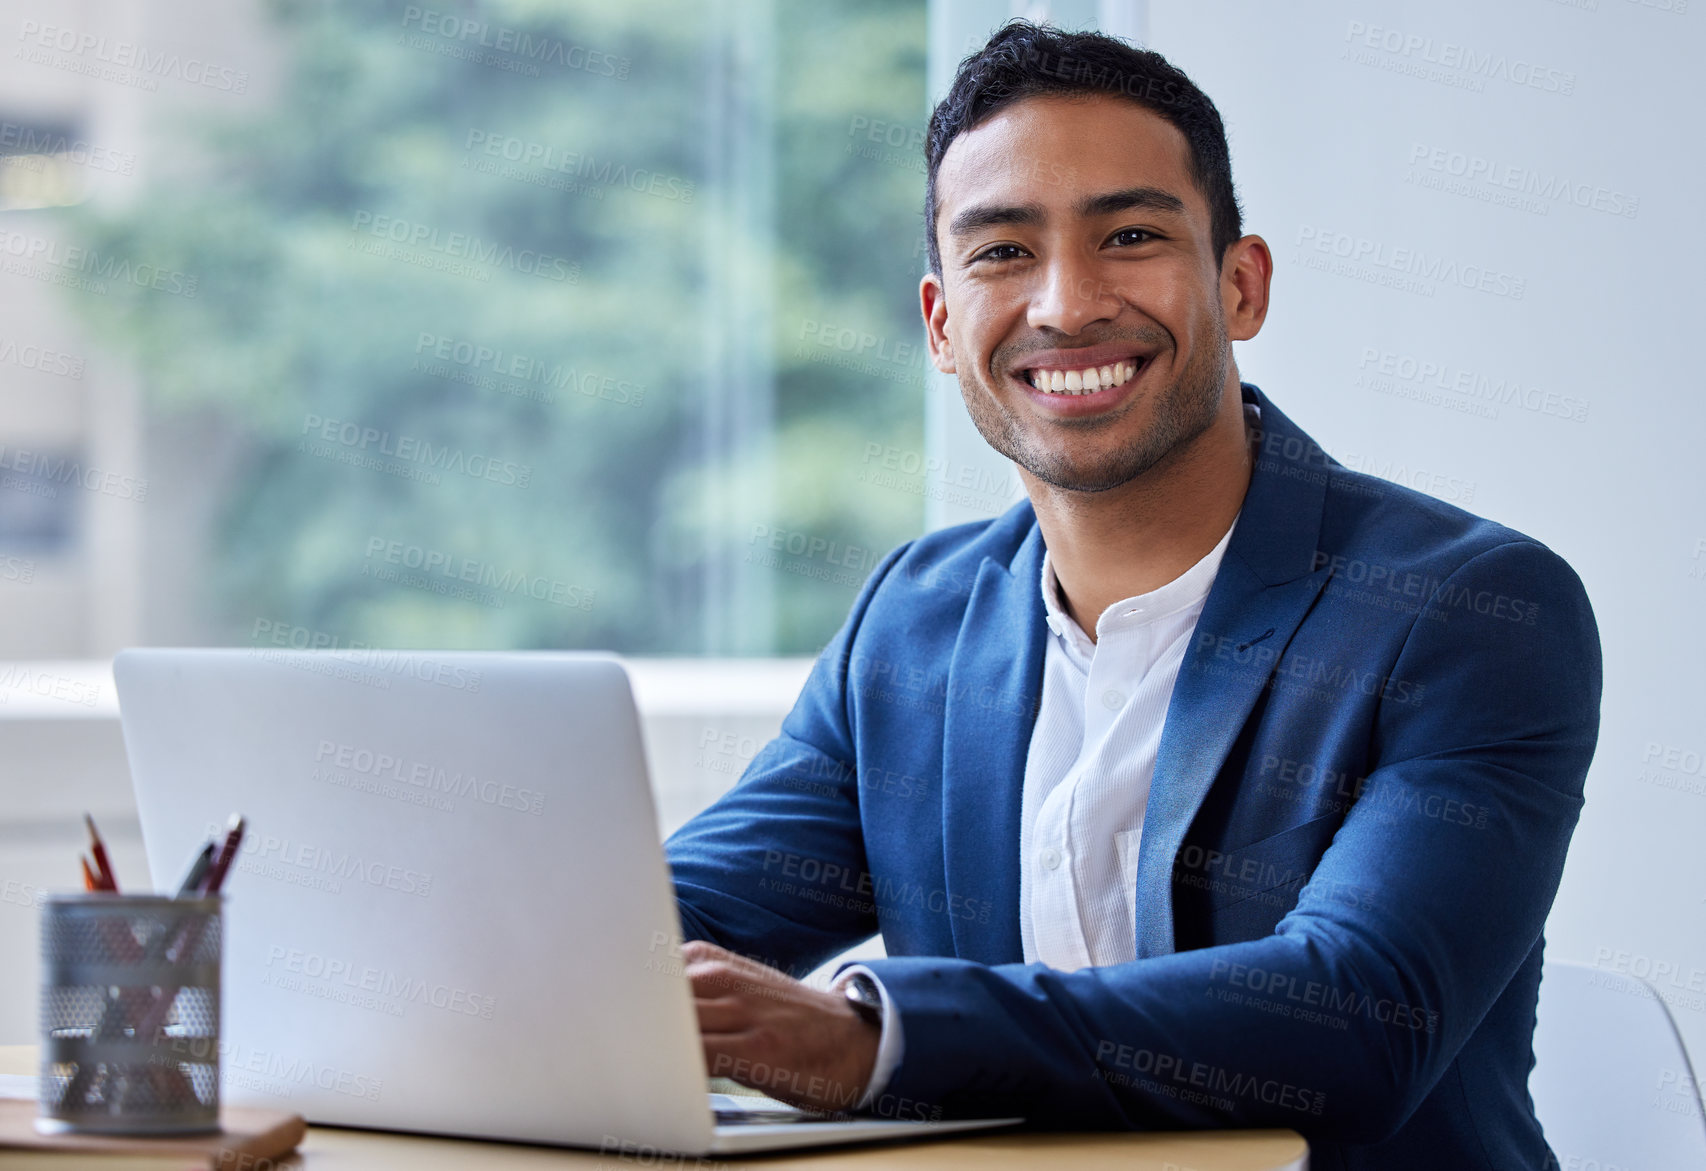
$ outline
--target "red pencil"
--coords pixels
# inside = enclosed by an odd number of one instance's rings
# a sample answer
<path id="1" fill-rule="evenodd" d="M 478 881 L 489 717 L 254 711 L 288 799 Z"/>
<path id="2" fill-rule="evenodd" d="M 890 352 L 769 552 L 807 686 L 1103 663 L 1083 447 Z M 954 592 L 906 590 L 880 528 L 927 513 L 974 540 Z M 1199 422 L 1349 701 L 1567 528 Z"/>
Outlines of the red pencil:
<path id="1" fill-rule="evenodd" d="M 86 811 L 85 820 L 91 839 L 91 853 L 94 860 L 97 888 L 117 893 L 116 875 L 113 870 L 103 842 L 96 829 L 91 816 Z"/>
<path id="2" fill-rule="evenodd" d="M 100 888 L 86 856 L 80 855 L 79 860 L 85 884 L 85 890 L 91 892 L 99 890 Z"/>

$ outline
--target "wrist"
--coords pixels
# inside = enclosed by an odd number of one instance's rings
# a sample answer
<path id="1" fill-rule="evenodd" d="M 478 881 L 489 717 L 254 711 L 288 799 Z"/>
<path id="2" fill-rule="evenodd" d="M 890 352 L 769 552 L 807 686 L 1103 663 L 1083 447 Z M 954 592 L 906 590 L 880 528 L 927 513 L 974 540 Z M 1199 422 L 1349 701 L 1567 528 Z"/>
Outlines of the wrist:
<path id="1" fill-rule="evenodd" d="M 885 1021 L 886 1003 L 882 993 L 875 980 L 867 973 L 855 971 L 849 973 L 834 985 L 834 989 L 840 993 L 854 1013 L 880 1036 Z"/>
<path id="2" fill-rule="evenodd" d="M 875 1043 L 868 1051 L 861 1045 L 859 1072 L 864 1090 L 855 1106 L 855 1110 L 868 1110 L 885 1090 L 903 1056 L 905 1042 L 902 1033 L 902 1023 L 898 1009 L 878 976 L 861 963 L 843 969 L 831 986 L 838 993 L 858 974 L 870 981 L 869 989 L 874 991 L 882 1014 L 880 1027 L 874 1030 L 867 1028 L 861 1031 Z"/>

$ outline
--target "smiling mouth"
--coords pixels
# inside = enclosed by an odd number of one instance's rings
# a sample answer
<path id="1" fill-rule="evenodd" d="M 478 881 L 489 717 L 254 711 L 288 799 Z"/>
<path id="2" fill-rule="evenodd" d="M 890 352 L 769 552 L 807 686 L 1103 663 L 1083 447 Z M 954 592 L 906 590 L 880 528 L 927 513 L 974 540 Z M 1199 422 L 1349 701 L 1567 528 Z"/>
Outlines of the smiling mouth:
<path id="1" fill-rule="evenodd" d="M 1022 377 L 1033 388 L 1048 394 L 1073 395 L 1086 395 L 1123 385 L 1137 374 L 1147 364 L 1148 358 L 1137 357 L 1106 365 L 1064 370 L 1035 368 L 1023 372 Z"/>

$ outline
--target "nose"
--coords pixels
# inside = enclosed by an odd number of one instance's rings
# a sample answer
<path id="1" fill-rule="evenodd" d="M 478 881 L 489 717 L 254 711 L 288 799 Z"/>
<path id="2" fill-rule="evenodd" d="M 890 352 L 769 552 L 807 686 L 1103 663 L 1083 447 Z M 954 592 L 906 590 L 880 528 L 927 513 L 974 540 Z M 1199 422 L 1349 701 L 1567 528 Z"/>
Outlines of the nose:
<path id="1" fill-rule="evenodd" d="M 1034 329 L 1053 329 L 1067 335 L 1077 334 L 1087 325 L 1117 317 L 1121 301 L 1115 288 L 1102 276 L 1093 261 L 1077 256 L 1056 256 L 1041 269 L 1038 284 L 1029 302 L 1026 322 Z"/>

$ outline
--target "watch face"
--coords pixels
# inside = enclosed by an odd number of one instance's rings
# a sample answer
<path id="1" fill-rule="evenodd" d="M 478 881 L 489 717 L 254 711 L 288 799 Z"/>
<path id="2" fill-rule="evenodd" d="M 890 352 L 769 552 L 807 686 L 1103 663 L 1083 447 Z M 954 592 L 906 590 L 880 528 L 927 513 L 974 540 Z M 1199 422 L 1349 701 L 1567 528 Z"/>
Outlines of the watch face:
<path id="1" fill-rule="evenodd" d="M 855 1010 L 863 1019 L 880 1027 L 882 1023 L 882 1006 L 881 995 L 874 983 L 869 977 L 860 974 L 853 977 L 844 987 L 844 994 Z"/>

